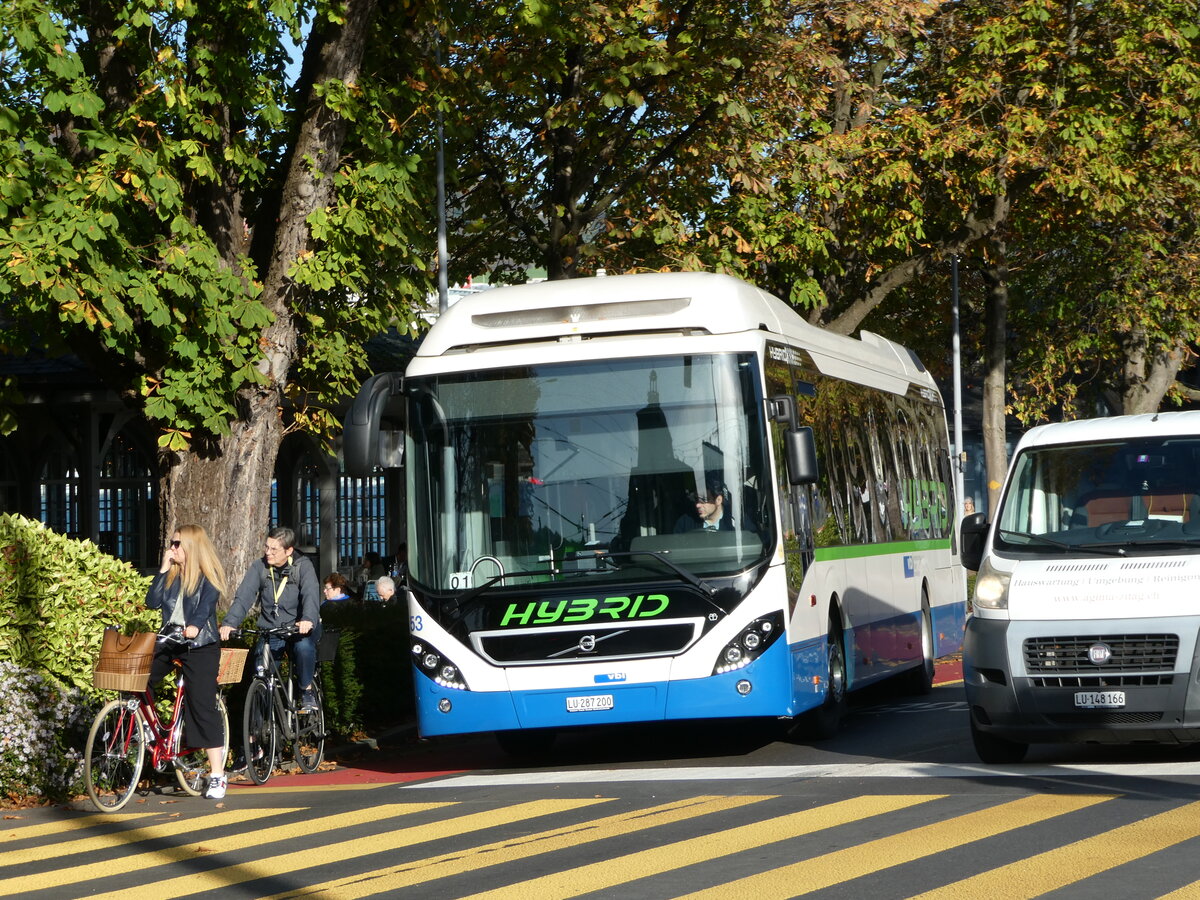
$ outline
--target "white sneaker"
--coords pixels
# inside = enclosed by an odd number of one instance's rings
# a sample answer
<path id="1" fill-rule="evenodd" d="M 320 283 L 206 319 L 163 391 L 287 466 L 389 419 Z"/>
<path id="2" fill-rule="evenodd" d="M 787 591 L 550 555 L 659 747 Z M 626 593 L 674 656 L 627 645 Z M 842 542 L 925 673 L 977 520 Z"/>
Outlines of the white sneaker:
<path id="1" fill-rule="evenodd" d="M 207 799 L 221 800 L 225 797 L 227 785 L 227 778 L 223 776 L 215 776 L 209 778 L 208 785 L 205 795 Z"/>

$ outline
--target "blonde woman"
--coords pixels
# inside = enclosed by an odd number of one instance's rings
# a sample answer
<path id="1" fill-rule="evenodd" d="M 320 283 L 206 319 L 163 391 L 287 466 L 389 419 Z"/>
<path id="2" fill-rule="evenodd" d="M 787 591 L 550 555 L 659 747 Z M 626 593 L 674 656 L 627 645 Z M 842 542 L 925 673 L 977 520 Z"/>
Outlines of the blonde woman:
<path id="1" fill-rule="evenodd" d="M 217 678 L 220 660 L 217 620 L 217 605 L 226 591 L 226 579 L 222 565 L 204 529 L 197 525 L 184 525 L 176 529 L 163 555 L 160 571 L 151 584 L 146 600 L 147 607 L 162 610 L 164 629 L 179 625 L 187 642 L 186 647 L 158 644 L 152 666 L 150 679 L 155 685 L 171 671 L 173 661 L 179 659 L 188 688 L 188 699 L 184 713 L 185 741 L 192 746 L 205 748 L 211 772 L 205 797 L 219 800 L 225 796 L 227 781 L 224 770 L 224 734 L 217 704 Z"/>

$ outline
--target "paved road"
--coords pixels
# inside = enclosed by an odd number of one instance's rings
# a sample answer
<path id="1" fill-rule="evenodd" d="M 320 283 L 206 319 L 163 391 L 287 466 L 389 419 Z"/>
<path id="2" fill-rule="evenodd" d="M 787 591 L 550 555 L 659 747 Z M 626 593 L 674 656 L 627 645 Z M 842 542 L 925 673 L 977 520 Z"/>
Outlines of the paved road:
<path id="1" fill-rule="evenodd" d="M 573 734 L 541 765 L 514 765 L 487 740 L 446 741 L 361 761 L 357 769 L 232 791 L 222 805 L 164 794 L 146 797 L 125 815 L 96 816 L 83 809 L 26 810 L 0 828 L 0 894 L 27 897 L 129 896 L 330 897 L 646 897 L 988 897 L 1134 898 L 1200 896 L 1200 767 L 1195 750 L 1036 748 L 1030 764 L 1004 769 L 977 764 L 966 737 L 961 686 L 948 683 L 922 699 L 878 691 L 860 698 L 841 735 L 819 746 L 790 743 L 751 723 L 731 722 L 721 731 L 691 725 L 610 729 Z"/>

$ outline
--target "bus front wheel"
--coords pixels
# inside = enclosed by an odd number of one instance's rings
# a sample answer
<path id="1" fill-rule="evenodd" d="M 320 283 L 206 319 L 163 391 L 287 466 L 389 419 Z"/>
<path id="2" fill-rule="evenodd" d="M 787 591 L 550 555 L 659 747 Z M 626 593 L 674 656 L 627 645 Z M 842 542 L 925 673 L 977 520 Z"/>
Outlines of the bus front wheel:
<path id="1" fill-rule="evenodd" d="M 825 698 L 821 706 L 799 717 L 797 731 L 807 738 L 821 740 L 831 738 L 837 733 L 846 705 L 847 678 L 843 636 L 840 623 L 831 619 L 827 633 L 826 651 L 828 667 Z"/>

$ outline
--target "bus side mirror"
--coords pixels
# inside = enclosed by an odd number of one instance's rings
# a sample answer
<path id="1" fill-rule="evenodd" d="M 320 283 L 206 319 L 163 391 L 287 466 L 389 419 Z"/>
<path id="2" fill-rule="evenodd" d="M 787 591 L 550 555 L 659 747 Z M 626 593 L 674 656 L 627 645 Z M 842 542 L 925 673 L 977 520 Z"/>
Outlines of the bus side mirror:
<path id="1" fill-rule="evenodd" d="M 402 390 L 403 378 L 400 373 L 383 373 L 370 377 L 361 387 L 343 423 L 343 457 L 346 472 L 352 476 L 363 477 L 372 474 L 380 462 L 379 438 L 381 421 L 388 400 Z"/>
<path id="2" fill-rule="evenodd" d="M 989 527 L 984 513 L 978 512 L 963 518 L 960 525 L 960 560 L 963 567 L 970 571 L 978 571 L 982 561 L 986 544 L 986 539 Z"/>
<path id="3" fill-rule="evenodd" d="M 801 427 L 787 430 L 784 436 L 789 483 L 793 485 L 810 484 L 818 482 L 818 468 L 813 430 L 809 427 Z"/>
<path id="4" fill-rule="evenodd" d="M 771 421 L 788 423 L 784 435 L 784 451 L 789 483 L 795 485 L 815 483 L 818 479 L 818 468 L 813 431 L 811 427 L 796 427 L 797 415 L 795 398 L 784 394 L 768 398 L 768 413 Z"/>

